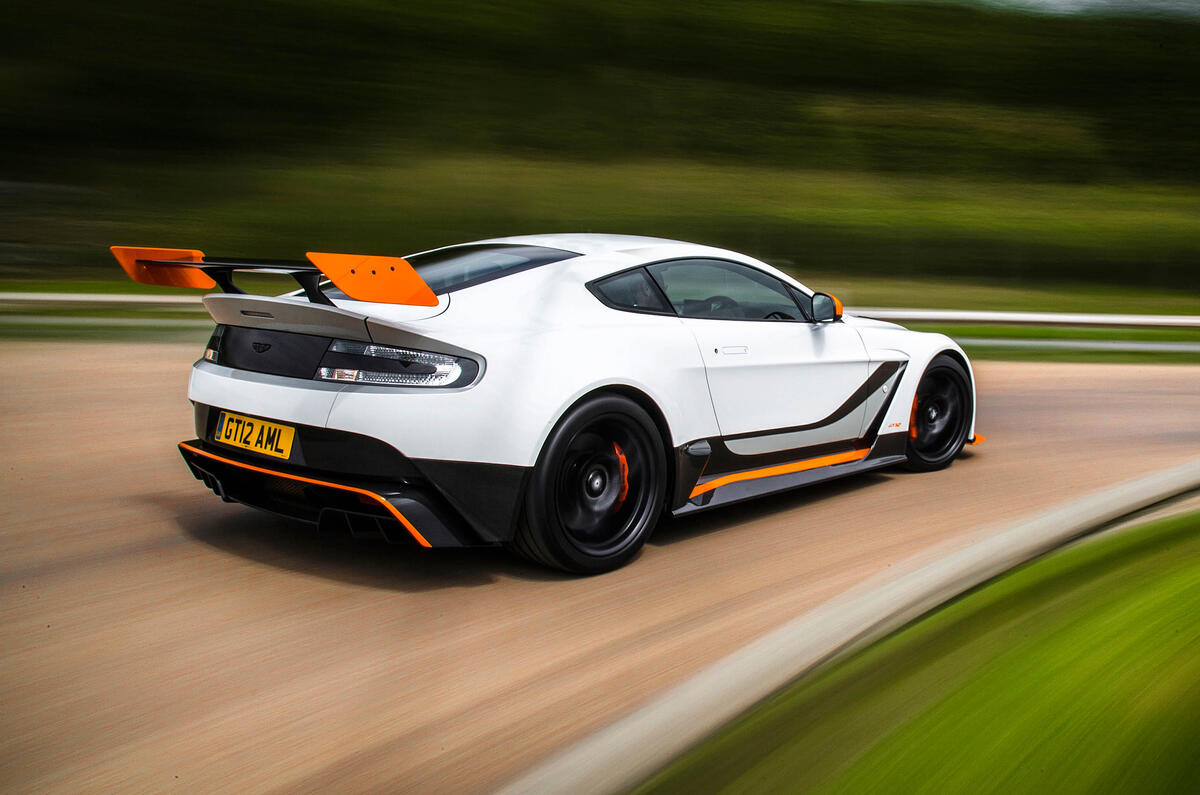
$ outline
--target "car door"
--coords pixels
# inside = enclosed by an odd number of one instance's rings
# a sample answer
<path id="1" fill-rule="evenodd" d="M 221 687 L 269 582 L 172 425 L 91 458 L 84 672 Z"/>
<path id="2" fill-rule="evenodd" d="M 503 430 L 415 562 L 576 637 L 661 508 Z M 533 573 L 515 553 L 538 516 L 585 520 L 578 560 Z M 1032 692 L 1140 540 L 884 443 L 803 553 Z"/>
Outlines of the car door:
<path id="1" fill-rule="evenodd" d="M 710 392 L 722 436 L 731 451 L 742 456 L 768 453 L 858 438 L 866 410 L 860 391 L 868 377 L 868 355 L 856 330 L 839 322 L 812 323 L 797 303 L 790 288 L 775 277 L 746 265 L 725 260 L 697 258 L 667 261 L 649 265 L 649 271 L 696 340 L 704 360 Z"/>

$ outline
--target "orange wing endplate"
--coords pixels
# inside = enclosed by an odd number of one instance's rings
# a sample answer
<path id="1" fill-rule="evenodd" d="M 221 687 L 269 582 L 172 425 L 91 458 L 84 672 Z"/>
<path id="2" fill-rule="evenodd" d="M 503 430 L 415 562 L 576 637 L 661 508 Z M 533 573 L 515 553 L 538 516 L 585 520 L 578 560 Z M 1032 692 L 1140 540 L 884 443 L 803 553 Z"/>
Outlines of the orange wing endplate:
<path id="1" fill-rule="evenodd" d="M 435 306 L 439 303 L 435 294 L 407 261 L 398 257 L 309 252 L 305 255 L 315 265 L 340 289 L 351 299 L 370 302 L 404 304 L 422 306 Z"/>
<path id="2" fill-rule="evenodd" d="M 162 264 L 143 264 L 138 260 L 163 260 L 195 262 L 203 262 L 204 253 L 198 250 L 116 246 L 109 248 L 128 276 L 134 281 L 148 285 L 210 289 L 215 287 L 216 283 L 202 271 L 193 267 Z"/>

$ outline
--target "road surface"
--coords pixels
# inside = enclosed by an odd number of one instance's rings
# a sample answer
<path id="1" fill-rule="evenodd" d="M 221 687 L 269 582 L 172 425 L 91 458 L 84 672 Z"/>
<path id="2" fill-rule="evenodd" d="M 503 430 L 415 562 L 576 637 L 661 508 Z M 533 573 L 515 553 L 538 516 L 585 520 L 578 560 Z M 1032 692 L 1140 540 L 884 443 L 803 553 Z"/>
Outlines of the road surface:
<path id="1" fill-rule="evenodd" d="M 990 527 L 1135 475 L 1188 460 L 1200 450 L 1200 367 L 981 362 L 979 430 L 989 438 L 942 473 L 882 472 L 718 510 L 661 527 L 632 566 L 599 578 L 575 579 L 548 573 L 497 551 L 421 550 L 316 536 L 306 526 L 219 501 L 188 474 L 173 445 L 193 435 L 185 385 L 195 346 L 0 342 L 0 463 L 0 785 L 9 790 L 110 791 L 114 789 L 262 791 L 396 790 L 484 791 L 785 620 L 932 544 L 969 540 Z"/>

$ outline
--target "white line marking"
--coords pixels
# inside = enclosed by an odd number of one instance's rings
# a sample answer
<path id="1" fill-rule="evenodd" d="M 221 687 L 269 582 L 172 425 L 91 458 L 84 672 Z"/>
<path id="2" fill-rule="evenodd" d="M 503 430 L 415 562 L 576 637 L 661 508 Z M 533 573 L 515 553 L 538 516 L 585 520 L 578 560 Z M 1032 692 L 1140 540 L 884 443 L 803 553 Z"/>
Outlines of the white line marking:
<path id="1" fill-rule="evenodd" d="M 137 305 L 191 305 L 201 308 L 201 295 L 180 295 L 83 293 L 31 292 L 0 292 L 0 303 L 101 304 L 118 305 L 122 304 Z"/>
<path id="2" fill-rule="evenodd" d="M 1014 312 L 959 310 L 943 310 L 892 308 L 848 308 L 846 312 L 852 315 L 897 322 L 933 322 L 1014 325 L 1146 327 L 1200 328 L 1200 315 L 1168 315 Z"/>
<path id="3" fill-rule="evenodd" d="M 99 318 L 70 316 L 16 315 L 4 316 L 0 315 L 0 325 L 11 326 L 32 326 L 45 327 L 62 326 L 102 328 L 107 327 L 191 328 L 213 328 L 216 324 L 210 320 L 195 320 L 172 318 Z"/>

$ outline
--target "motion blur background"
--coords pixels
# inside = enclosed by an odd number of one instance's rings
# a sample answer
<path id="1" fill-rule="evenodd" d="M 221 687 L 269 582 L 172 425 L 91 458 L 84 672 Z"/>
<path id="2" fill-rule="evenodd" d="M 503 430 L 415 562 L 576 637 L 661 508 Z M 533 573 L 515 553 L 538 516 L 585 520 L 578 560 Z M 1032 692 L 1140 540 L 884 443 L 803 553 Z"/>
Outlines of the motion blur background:
<path id="1" fill-rule="evenodd" d="M 1200 319 L 1125 318 L 1126 328 L 954 324 L 951 331 L 974 360 L 984 445 L 935 476 L 880 472 L 664 524 L 632 565 L 604 577 L 562 580 L 493 550 L 419 552 L 363 540 L 320 537 L 289 521 L 221 502 L 188 476 L 173 446 L 194 433 L 184 385 L 212 327 L 197 298 L 129 282 L 106 250 L 110 244 L 200 248 L 210 255 L 297 259 L 310 250 L 396 255 L 489 236 L 556 231 L 639 233 L 714 244 L 755 254 L 854 306 L 1200 315 L 1200 0 L 950 2 L 703 0 L 396 0 L 8 0 L 0 28 L 0 536 L 0 789 L 19 791 L 486 791 L 782 624 L 877 576 L 898 576 L 909 557 L 966 544 L 1037 512 L 1195 456 L 1200 443 L 1200 366 L 1200 331 Z M 998 582 L 861 660 L 779 696 L 790 709 L 703 750 L 694 767 L 667 770 L 687 793 L 745 775 L 732 789 L 847 781 L 844 791 L 1198 791 L 1200 515 L 1175 524 Z"/>
<path id="2" fill-rule="evenodd" d="M 841 274 L 926 277 L 969 283 L 1146 286 L 1186 296 L 1179 310 L 1194 308 L 1200 275 L 1200 3 L 1040 0 L 1006 3 L 706 0 L 675 4 L 654 0 L 461 2 L 356 0 L 19 2 L 7 6 L 2 46 L 0 279 L 118 279 L 105 247 L 114 244 L 200 247 L 210 254 L 297 257 L 306 249 L 398 254 L 487 236 L 552 231 L 604 231 L 675 237 L 740 249 L 792 270 L 803 280 Z"/>

